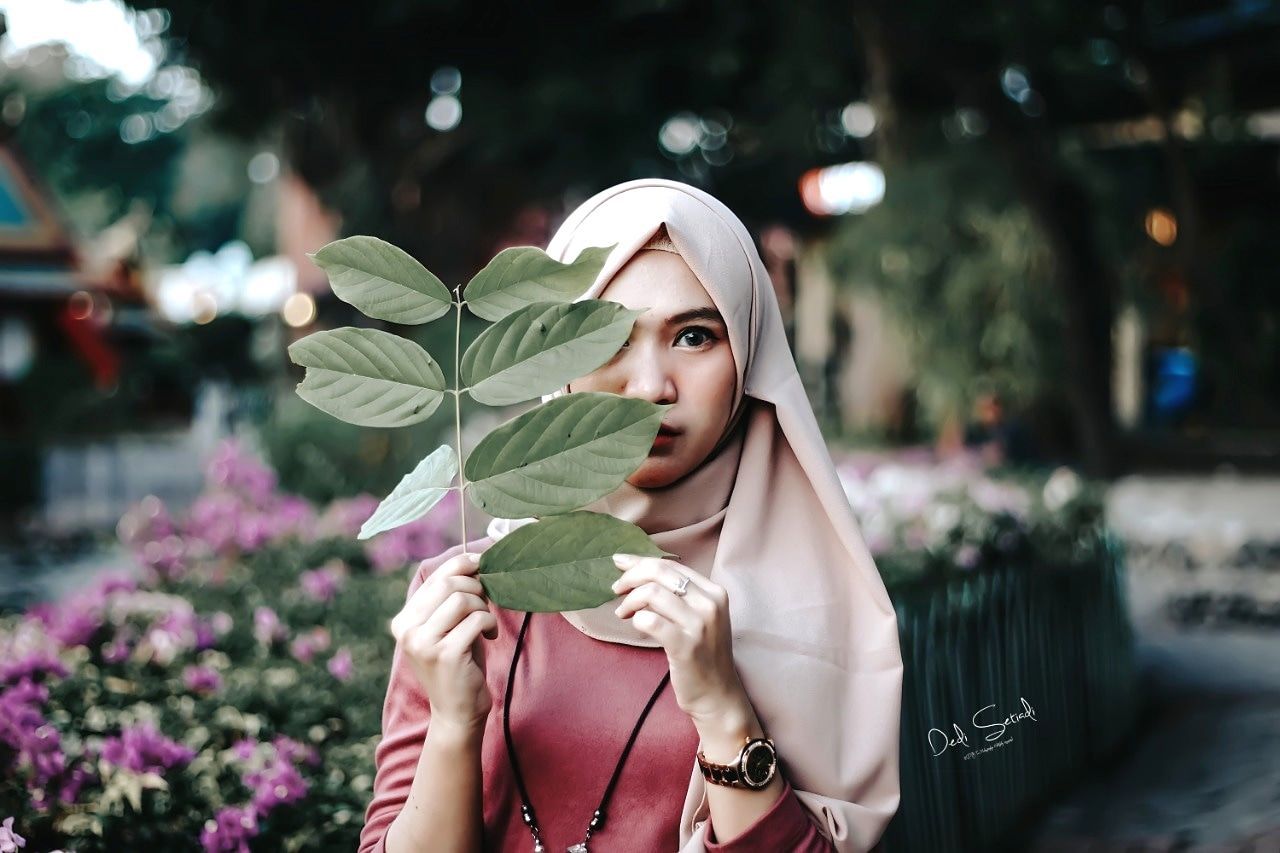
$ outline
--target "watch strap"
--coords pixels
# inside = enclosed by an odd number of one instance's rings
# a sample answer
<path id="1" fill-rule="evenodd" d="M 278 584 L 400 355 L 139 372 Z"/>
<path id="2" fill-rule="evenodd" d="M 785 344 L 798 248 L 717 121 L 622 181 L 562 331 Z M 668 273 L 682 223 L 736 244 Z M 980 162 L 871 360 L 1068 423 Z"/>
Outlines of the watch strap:
<path id="1" fill-rule="evenodd" d="M 709 761 L 700 748 L 697 754 L 698 763 L 705 780 L 713 784 L 729 787 L 752 789 L 757 789 L 767 784 L 768 780 L 762 785 L 752 785 L 744 778 L 743 769 L 744 756 L 755 741 L 761 741 L 767 743 L 774 754 L 776 763 L 776 749 L 771 739 L 764 737 L 759 738 L 747 736 L 737 755 L 729 763 L 721 764 Z M 772 771 L 768 778 L 772 778 Z"/>

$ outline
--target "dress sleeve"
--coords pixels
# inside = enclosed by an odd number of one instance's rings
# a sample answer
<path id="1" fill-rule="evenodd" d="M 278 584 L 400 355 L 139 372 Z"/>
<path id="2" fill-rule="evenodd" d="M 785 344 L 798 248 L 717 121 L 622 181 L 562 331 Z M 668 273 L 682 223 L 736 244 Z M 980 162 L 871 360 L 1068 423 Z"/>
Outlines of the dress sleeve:
<path id="1" fill-rule="evenodd" d="M 385 838 L 387 831 L 408 798 L 427 731 L 430 714 L 428 697 L 403 656 L 397 643 L 392 661 L 390 677 L 382 713 L 382 737 L 375 750 L 375 774 L 373 796 L 366 810 L 365 823 L 360 835 L 358 853 L 385 853 Z M 411 582 L 406 597 L 407 601 L 436 568 L 463 549 L 457 544 L 434 558 L 423 561 Z"/>
<path id="2" fill-rule="evenodd" d="M 708 820 L 704 844 L 707 853 L 751 853 L 762 850 L 785 850 L 794 853 L 834 853 L 836 847 L 823 836 L 794 792 L 789 782 L 784 780 L 784 790 L 775 803 L 740 834 L 726 842 L 716 842 L 712 820 Z"/>

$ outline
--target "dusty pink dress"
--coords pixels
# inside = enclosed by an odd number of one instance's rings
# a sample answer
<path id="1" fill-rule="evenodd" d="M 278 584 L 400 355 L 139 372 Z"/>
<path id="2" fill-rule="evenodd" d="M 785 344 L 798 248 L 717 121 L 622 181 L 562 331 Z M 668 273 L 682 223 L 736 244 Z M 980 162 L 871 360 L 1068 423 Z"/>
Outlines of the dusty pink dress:
<path id="1" fill-rule="evenodd" d="M 512 736 L 548 852 L 556 853 L 581 840 L 633 726 L 668 666 L 664 650 L 603 642 L 585 636 L 557 613 L 533 614 L 517 670 L 510 721 Z M 606 826 L 589 842 L 592 853 L 672 853 L 679 848 L 678 825 L 699 740 L 692 722 L 678 706 L 668 684 L 644 722 L 608 804 Z M 360 839 L 359 853 L 384 850 L 386 832 L 407 799 L 431 715 L 426 695 L 397 648 L 384 705 L 382 739 L 377 748 L 374 790 Z M 523 614 L 498 607 L 499 637 L 487 646 L 486 674 L 493 702 L 482 740 L 484 851 L 526 853 L 533 850 L 533 838 L 521 819 L 519 794 L 506 752 L 501 712 L 508 670 Z M 716 843 L 710 827 L 706 850 L 727 853 L 754 851 L 833 852 L 788 784 L 777 802 L 751 826 L 726 843 Z M 410 596 L 441 563 L 462 551 L 458 545 L 424 563 L 410 584 Z M 468 543 L 468 551 L 484 551 L 493 540 L 487 537 Z"/>

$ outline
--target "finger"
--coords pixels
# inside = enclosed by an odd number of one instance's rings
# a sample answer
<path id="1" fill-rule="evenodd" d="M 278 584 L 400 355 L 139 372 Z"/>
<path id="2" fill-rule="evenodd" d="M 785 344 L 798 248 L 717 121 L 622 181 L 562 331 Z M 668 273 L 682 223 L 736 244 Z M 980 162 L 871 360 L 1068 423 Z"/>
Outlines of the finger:
<path id="1" fill-rule="evenodd" d="M 478 578 L 470 575 L 447 575 L 439 577 L 433 575 L 431 579 L 417 590 L 392 621 L 392 633 L 398 638 L 405 632 L 426 621 L 452 593 L 458 591 L 470 593 L 482 598 L 484 597 L 484 589 Z"/>
<path id="2" fill-rule="evenodd" d="M 458 554 L 445 561 L 431 576 L 438 576 L 461 574 L 475 574 L 480 560 L 481 554 L 474 552 L 464 554 Z"/>
<path id="3" fill-rule="evenodd" d="M 472 611 L 442 638 L 439 643 L 442 653 L 452 652 L 459 653 L 470 648 L 474 654 L 475 648 L 484 646 L 478 639 L 485 631 L 497 631 L 497 621 L 493 614 L 486 610 L 482 611 Z M 477 657 L 477 663 L 482 659 Z"/>
<path id="4" fill-rule="evenodd" d="M 680 627 L 663 616 L 648 608 L 642 608 L 630 617 L 631 624 L 638 630 L 654 638 L 667 650 L 674 650 L 682 647 L 684 635 Z"/>
<path id="5" fill-rule="evenodd" d="M 679 627 L 692 637 L 700 637 L 703 632 L 703 617 L 693 609 L 687 601 L 659 584 L 651 582 L 646 582 L 629 593 L 615 612 L 622 618 L 628 618 L 641 609 L 646 607 L 654 611 Z"/>
<path id="6" fill-rule="evenodd" d="M 689 586 L 697 588 L 710 595 L 715 585 L 696 571 L 675 561 L 660 558 L 646 557 L 624 571 L 611 587 L 616 593 L 621 594 L 647 581 L 657 582 L 673 590 L 680 582 L 682 577 L 689 577 Z"/>
<path id="7" fill-rule="evenodd" d="M 471 593 L 456 591 L 449 595 L 433 613 L 423 622 L 422 629 L 437 642 L 460 623 L 470 613 L 474 611 L 488 612 L 488 603 L 482 598 Z"/>

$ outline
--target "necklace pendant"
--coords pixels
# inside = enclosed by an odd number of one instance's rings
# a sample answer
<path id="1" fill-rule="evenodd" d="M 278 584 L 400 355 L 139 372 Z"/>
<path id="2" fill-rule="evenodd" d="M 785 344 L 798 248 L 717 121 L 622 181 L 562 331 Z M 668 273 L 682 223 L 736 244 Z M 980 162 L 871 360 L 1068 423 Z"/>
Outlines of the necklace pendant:
<path id="1" fill-rule="evenodd" d="M 567 853 L 589 853 L 586 841 L 582 841 L 567 848 Z"/>
<path id="2" fill-rule="evenodd" d="M 545 853 L 545 847 L 540 839 L 535 839 L 534 853 Z"/>

